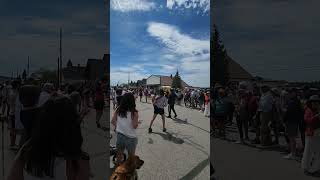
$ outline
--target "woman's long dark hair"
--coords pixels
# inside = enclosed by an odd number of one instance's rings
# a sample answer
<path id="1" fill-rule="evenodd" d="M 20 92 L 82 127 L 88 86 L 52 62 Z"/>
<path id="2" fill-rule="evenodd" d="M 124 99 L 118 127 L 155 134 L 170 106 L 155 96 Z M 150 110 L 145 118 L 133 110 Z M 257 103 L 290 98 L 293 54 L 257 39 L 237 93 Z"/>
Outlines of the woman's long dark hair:
<path id="1" fill-rule="evenodd" d="M 39 117 L 33 131 L 32 137 L 28 143 L 25 153 L 22 156 L 26 163 L 25 167 L 28 172 L 33 175 L 39 177 L 47 176 L 52 177 L 54 176 L 54 162 L 56 157 L 61 157 L 73 160 L 79 159 L 82 153 L 81 147 L 82 147 L 83 140 L 78 114 L 69 98 L 62 96 L 54 97 L 50 99 L 45 103 L 40 112 Z M 74 165 L 78 165 L 75 162 Z"/>
<path id="2" fill-rule="evenodd" d="M 125 117 L 126 119 L 127 115 L 127 112 L 131 112 L 132 113 L 137 112 L 136 107 L 134 95 L 131 93 L 127 93 L 122 96 L 120 104 L 117 110 L 117 114 L 121 117 Z"/>

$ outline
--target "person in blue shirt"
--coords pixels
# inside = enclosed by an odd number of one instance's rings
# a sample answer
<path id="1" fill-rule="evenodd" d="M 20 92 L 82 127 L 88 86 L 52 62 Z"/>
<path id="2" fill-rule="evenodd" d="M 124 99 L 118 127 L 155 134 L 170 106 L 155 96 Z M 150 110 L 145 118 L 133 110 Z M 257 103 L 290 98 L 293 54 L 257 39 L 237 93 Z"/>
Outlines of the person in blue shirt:
<path id="1" fill-rule="evenodd" d="M 218 93 L 218 95 L 214 102 L 214 106 L 213 115 L 214 120 L 218 125 L 218 131 L 219 129 L 218 135 L 221 137 L 225 137 L 225 123 L 228 113 L 228 104 L 224 88 L 219 88 Z M 213 132 L 215 129 L 215 127 L 213 127 Z"/>

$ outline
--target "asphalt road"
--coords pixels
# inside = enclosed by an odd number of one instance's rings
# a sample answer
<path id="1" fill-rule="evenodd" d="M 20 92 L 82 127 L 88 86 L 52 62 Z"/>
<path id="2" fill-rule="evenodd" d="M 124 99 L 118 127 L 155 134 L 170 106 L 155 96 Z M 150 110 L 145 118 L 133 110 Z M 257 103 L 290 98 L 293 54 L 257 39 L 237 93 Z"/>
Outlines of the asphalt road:
<path id="1" fill-rule="evenodd" d="M 209 179 L 209 162 L 210 150 L 209 119 L 197 110 L 190 109 L 180 106 L 175 106 L 178 116 L 176 119 L 172 119 L 166 118 L 166 123 L 167 133 L 162 132 L 162 121 L 159 115 L 153 125 L 153 133 L 149 134 L 148 132 L 149 124 L 153 115 L 153 105 L 150 103 L 141 103 L 137 101 L 137 108 L 139 112 L 139 117 L 140 123 L 137 130 L 138 138 L 138 142 L 136 154 L 140 156 L 145 162 L 142 168 L 138 172 L 139 179 L 144 180 L 173 180 L 177 179 L 186 180 L 196 179 L 200 180 Z M 110 142 L 115 143 L 115 138 Z"/>

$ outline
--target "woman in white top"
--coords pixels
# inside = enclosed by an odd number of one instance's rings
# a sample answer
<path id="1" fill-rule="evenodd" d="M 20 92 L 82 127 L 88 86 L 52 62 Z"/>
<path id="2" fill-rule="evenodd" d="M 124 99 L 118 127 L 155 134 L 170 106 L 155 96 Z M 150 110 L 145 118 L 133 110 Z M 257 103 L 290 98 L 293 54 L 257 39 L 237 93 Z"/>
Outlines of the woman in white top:
<path id="1" fill-rule="evenodd" d="M 154 114 L 149 127 L 149 133 L 152 133 L 152 125 L 154 121 L 158 114 L 160 114 L 162 118 L 163 126 L 163 132 L 166 132 L 165 124 L 165 120 L 164 109 L 168 104 L 168 100 L 167 99 L 164 95 L 164 92 L 161 88 L 160 93 L 160 95 L 158 96 L 154 96 L 152 100 L 154 107 Z"/>
<path id="2" fill-rule="evenodd" d="M 89 180 L 89 156 L 81 150 L 83 140 L 79 120 L 79 116 L 70 99 L 64 96 L 51 97 L 42 107 L 41 111 L 34 124 L 33 133 L 31 137 L 22 147 L 16 157 L 10 170 L 7 180 L 85 180 Z"/>
<path id="3" fill-rule="evenodd" d="M 122 96 L 122 97 L 121 101 L 118 107 L 114 113 L 112 119 L 112 123 L 115 127 L 115 128 L 117 135 L 117 140 L 116 144 L 117 150 L 117 164 L 119 164 L 123 159 L 123 155 L 125 148 L 128 152 L 129 156 L 134 155 L 135 155 L 135 152 L 138 140 L 137 137 L 136 130 L 138 126 L 138 112 L 136 109 L 135 99 L 133 94 L 131 93 L 127 93 Z"/>

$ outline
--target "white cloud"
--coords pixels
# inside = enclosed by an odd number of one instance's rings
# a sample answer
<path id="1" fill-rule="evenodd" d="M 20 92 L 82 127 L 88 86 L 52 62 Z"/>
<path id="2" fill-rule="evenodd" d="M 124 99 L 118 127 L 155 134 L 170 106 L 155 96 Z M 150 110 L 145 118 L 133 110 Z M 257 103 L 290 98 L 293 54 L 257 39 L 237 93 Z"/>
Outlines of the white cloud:
<path id="1" fill-rule="evenodd" d="M 203 10 L 203 13 L 206 13 L 210 11 L 210 0 L 167 0 L 167 8 L 173 10 L 171 9 L 178 8 L 185 8 L 190 9 L 190 8 L 194 9 L 199 8 Z"/>
<path id="2" fill-rule="evenodd" d="M 155 8 L 156 6 L 156 4 L 147 0 L 111 0 L 111 8 L 114 10 L 122 12 L 139 11 L 149 11 Z"/>
<path id="3" fill-rule="evenodd" d="M 159 40 L 169 48 L 169 50 L 181 55 L 196 55 L 200 54 L 207 53 L 210 51 L 210 41 L 208 40 L 203 40 L 195 39 L 191 37 L 188 35 L 182 34 L 177 27 L 170 25 L 162 23 L 154 22 L 150 22 L 147 30 L 151 36 L 156 38 Z"/>
<path id="4" fill-rule="evenodd" d="M 192 38 L 191 36 L 181 33 L 177 27 L 162 23 L 150 22 L 147 30 L 151 36 L 156 38 L 165 45 L 163 51 L 166 52 L 159 60 L 160 68 L 159 72 L 167 75 L 173 73 L 178 69 L 181 74 L 183 79 L 191 86 L 209 87 L 210 81 L 209 77 L 210 71 L 210 43 L 209 39 L 204 40 Z"/>
<path id="5" fill-rule="evenodd" d="M 128 81 L 129 74 L 122 71 L 120 71 L 112 67 L 111 70 L 110 75 L 111 85 L 121 84 L 123 83 L 127 83 Z M 135 71 L 130 73 L 130 81 L 132 81 L 137 82 L 135 81 L 140 80 L 149 76 L 145 74 L 145 73 L 137 71 Z"/>

